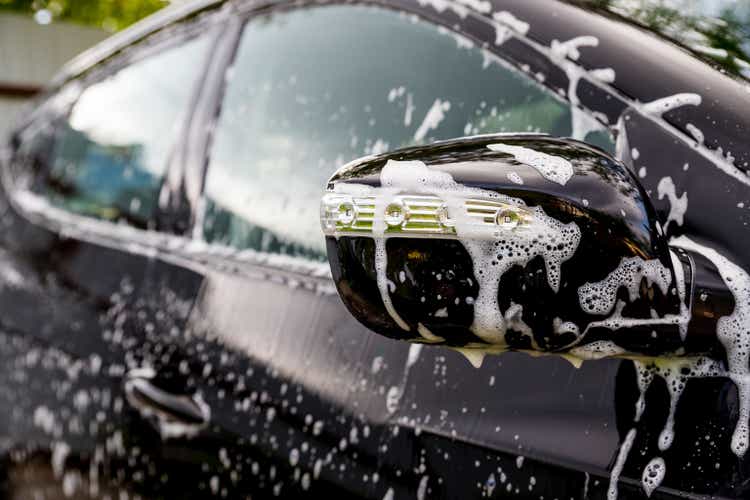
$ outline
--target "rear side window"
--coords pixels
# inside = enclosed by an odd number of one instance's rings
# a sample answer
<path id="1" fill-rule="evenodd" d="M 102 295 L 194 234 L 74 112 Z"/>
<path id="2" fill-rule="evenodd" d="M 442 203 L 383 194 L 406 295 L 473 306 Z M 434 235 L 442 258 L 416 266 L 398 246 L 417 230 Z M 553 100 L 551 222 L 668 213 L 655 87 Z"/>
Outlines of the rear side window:
<path id="1" fill-rule="evenodd" d="M 52 203 L 73 212 L 101 219 L 124 221 L 138 227 L 149 227 L 157 211 L 159 194 L 170 154 L 187 112 L 191 95 L 201 74 L 213 37 L 201 36 L 146 57 L 85 88 L 58 129 L 41 189 Z"/>
<path id="2" fill-rule="evenodd" d="M 244 30 L 227 85 L 209 157 L 205 189 L 205 211 L 202 228 L 204 240 L 238 248 L 324 259 L 324 241 L 318 222 L 318 204 L 326 182 L 338 166 L 360 156 L 436 140 L 490 132 L 546 132 L 563 137 L 571 134 L 571 111 L 569 105 L 539 85 L 528 76 L 503 65 L 497 58 L 452 31 L 395 11 L 369 6 L 344 5 L 315 7 L 271 14 L 249 20 Z"/>

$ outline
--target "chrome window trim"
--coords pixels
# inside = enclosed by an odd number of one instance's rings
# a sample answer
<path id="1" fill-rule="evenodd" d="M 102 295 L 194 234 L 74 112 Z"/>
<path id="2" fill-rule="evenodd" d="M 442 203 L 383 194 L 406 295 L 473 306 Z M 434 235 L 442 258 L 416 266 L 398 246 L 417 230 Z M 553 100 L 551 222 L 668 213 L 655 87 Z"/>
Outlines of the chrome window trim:
<path id="1" fill-rule="evenodd" d="M 50 204 L 45 197 L 22 188 L 13 188 L 8 181 L 7 170 L 3 168 L 2 185 L 14 210 L 29 222 L 47 229 L 64 238 L 73 238 L 93 244 L 178 265 L 202 274 L 207 270 L 234 273 L 246 278 L 276 281 L 293 287 L 306 289 L 321 295 L 332 295 L 336 293 L 327 263 L 318 263 L 304 259 L 251 251 L 239 251 L 222 245 L 208 245 L 185 236 L 172 235 L 92 218 L 70 212 Z"/>

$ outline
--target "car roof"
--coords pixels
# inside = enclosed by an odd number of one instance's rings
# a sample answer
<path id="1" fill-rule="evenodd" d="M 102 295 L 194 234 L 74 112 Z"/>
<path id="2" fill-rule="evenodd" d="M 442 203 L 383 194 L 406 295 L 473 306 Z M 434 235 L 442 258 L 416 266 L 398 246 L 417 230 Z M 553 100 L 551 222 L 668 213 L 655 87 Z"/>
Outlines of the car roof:
<path id="1" fill-rule="evenodd" d="M 63 66 L 50 82 L 50 87 L 57 87 L 67 81 L 83 73 L 95 65 L 110 57 L 129 45 L 133 44 L 164 27 L 205 10 L 213 8 L 224 3 L 226 0 L 189 0 L 191 1 L 173 3 L 136 23 L 124 30 L 116 33 L 78 55 Z"/>

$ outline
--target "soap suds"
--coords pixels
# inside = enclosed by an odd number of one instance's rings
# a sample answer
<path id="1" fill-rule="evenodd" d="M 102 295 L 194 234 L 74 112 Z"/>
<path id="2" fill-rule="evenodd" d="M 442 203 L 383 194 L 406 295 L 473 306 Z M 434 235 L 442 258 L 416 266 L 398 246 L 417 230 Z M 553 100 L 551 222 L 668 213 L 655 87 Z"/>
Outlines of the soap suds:
<path id="1" fill-rule="evenodd" d="M 405 331 L 410 331 L 410 326 L 400 316 L 393 305 L 390 295 L 389 284 L 393 284 L 386 279 L 387 258 L 386 247 L 386 241 L 382 234 L 378 234 L 376 228 L 378 218 L 375 218 L 373 225 L 373 231 L 375 246 L 375 261 L 376 279 L 382 300 L 387 311 L 394 321 Z M 378 205 L 376 201 L 376 209 L 378 209 Z M 381 225 L 385 226 L 384 221 Z M 385 209 L 385 205 L 381 208 Z"/>
<path id="2" fill-rule="evenodd" d="M 449 101 L 443 101 L 440 99 L 436 99 L 426 114 L 423 120 L 414 135 L 414 142 L 422 142 L 426 137 L 428 132 L 436 129 L 445 117 L 445 113 L 450 110 L 451 105 Z"/>
<path id="3" fill-rule="evenodd" d="M 507 328 L 502 314 L 498 314 L 498 297 L 500 280 L 504 273 L 514 265 L 526 266 L 530 260 L 538 256 L 542 257 L 546 266 L 548 284 L 553 291 L 558 292 L 560 281 L 560 265 L 573 256 L 580 240 L 580 230 L 574 222 L 564 224 L 546 215 L 540 206 L 533 209 L 534 228 L 505 237 L 501 234 L 495 233 L 493 239 L 480 239 L 470 230 L 462 240 L 474 263 L 474 272 L 480 286 L 475 302 L 474 320 L 471 329 L 479 337 L 491 344 L 505 344 L 504 335 Z"/>
<path id="4" fill-rule="evenodd" d="M 607 495 L 608 500 L 617 500 L 618 494 L 618 484 L 619 478 L 636 436 L 636 429 L 632 427 L 626 436 L 620 447 L 616 461 L 611 472 L 609 485 Z"/>
<path id="5" fill-rule="evenodd" d="M 512 155 L 517 162 L 531 167 L 538 171 L 545 178 L 551 181 L 564 186 L 573 175 L 574 171 L 572 164 L 564 158 L 547 154 L 520 146 L 499 143 L 486 146 L 492 150 Z"/>
<path id="6" fill-rule="evenodd" d="M 664 231 L 666 231 L 671 221 L 673 221 L 678 225 L 682 226 L 688 203 L 687 192 L 683 192 L 682 196 L 678 197 L 676 193 L 676 187 L 671 177 L 667 176 L 661 179 L 656 187 L 659 201 L 665 197 L 670 201 L 670 207 L 666 222 L 664 226 Z"/>
<path id="7" fill-rule="evenodd" d="M 591 36 L 580 36 L 563 42 L 556 40 L 552 40 L 551 47 L 552 53 L 559 58 L 563 58 L 567 57 L 576 62 L 580 57 L 579 47 L 597 47 L 599 43 L 598 38 Z"/>
<path id="8" fill-rule="evenodd" d="M 641 111 L 647 114 L 661 117 L 664 113 L 685 105 L 699 106 L 703 100 L 699 94 L 691 93 L 679 93 L 652 101 L 641 105 Z"/>
<path id="9" fill-rule="evenodd" d="M 506 174 L 507 179 L 516 184 L 522 185 L 524 184 L 523 180 L 517 172 L 508 172 L 510 173 Z"/>
<path id="10" fill-rule="evenodd" d="M 610 68 L 601 68 L 599 69 L 594 69 L 589 72 L 590 75 L 600 81 L 606 83 L 614 83 L 616 76 L 614 69 Z"/>
<path id="11" fill-rule="evenodd" d="M 578 290 L 580 304 L 583 311 L 589 314 L 607 314 L 611 312 L 615 305 L 617 298 L 617 293 L 620 287 L 625 287 L 628 291 L 630 302 L 634 301 L 638 298 L 641 281 L 645 278 L 649 287 L 656 282 L 663 294 L 667 294 L 668 288 L 672 281 L 671 272 L 658 259 L 646 260 L 639 257 L 629 257 L 623 259 L 616 269 L 611 272 L 603 281 L 583 284 Z"/>
<path id="12" fill-rule="evenodd" d="M 689 122 L 687 125 L 686 123 L 686 128 L 690 134 L 696 141 L 699 144 L 703 144 L 705 139 L 703 132 L 699 128 Z"/>
<path id="13" fill-rule="evenodd" d="M 596 360 L 604 358 L 616 356 L 625 353 L 625 350 L 611 341 L 599 340 L 571 349 L 570 353 L 575 356 L 583 360 Z"/>
<path id="14" fill-rule="evenodd" d="M 471 329 L 478 337 L 491 344 L 506 345 L 505 336 L 508 321 L 500 310 L 498 300 L 500 280 L 504 273 L 514 265 L 525 266 L 533 258 L 541 256 L 546 266 L 548 284 L 554 292 L 560 288 L 560 265 L 573 256 L 580 240 L 580 230 L 574 222 L 564 224 L 547 215 L 541 207 L 530 208 L 521 200 L 478 188 L 470 188 L 455 182 L 450 174 L 429 167 L 420 161 L 399 161 L 389 160 L 381 172 L 381 187 L 367 192 L 377 192 L 372 232 L 376 245 L 376 269 L 378 286 L 386 309 L 391 316 L 407 332 L 411 328 L 397 313 L 390 298 L 390 283 L 386 276 L 387 258 L 384 244 L 389 236 L 384 218 L 385 210 L 397 194 L 403 192 L 435 195 L 444 202 L 457 236 L 472 258 L 474 274 L 479 283 L 478 295 L 474 300 L 474 318 Z M 487 224 L 468 214 L 465 202 L 471 197 L 505 203 L 529 214 L 531 222 L 521 227 L 506 229 L 494 224 Z M 349 190 L 360 194 L 366 186 L 337 183 L 334 190 L 343 193 Z M 521 318 L 514 314 L 513 319 L 517 326 Z"/>
<path id="15" fill-rule="evenodd" d="M 603 125 L 589 113 L 583 110 L 577 92 L 578 83 L 582 77 L 586 76 L 595 80 L 603 75 L 614 80 L 614 71 L 609 68 L 604 68 L 605 73 L 597 72 L 602 70 L 595 69 L 589 72 L 580 66 L 572 62 L 579 60 L 581 47 L 598 47 L 599 41 L 595 36 L 580 36 L 563 42 L 552 40 L 548 55 L 551 61 L 565 72 L 569 82 L 567 96 L 571 106 L 571 136 L 578 140 L 585 140 L 588 133 L 604 129 Z"/>
<path id="16" fill-rule="evenodd" d="M 526 35 L 530 27 L 528 23 L 521 20 L 516 17 L 511 13 L 507 11 L 500 11 L 493 13 L 492 18 L 499 23 L 505 24 L 510 27 L 519 34 Z"/>
<path id="17" fill-rule="evenodd" d="M 644 469 L 642 476 L 642 487 L 647 497 L 650 497 L 654 490 L 661 485 L 666 473 L 666 468 L 664 460 L 660 457 L 656 457 L 650 461 Z"/>
<path id="18" fill-rule="evenodd" d="M 748 446 L 748 420 L 750 416 L 750 355 L 750 277 L 746 271 L 715 250 L 695 242 L 685 236 L 671 239 L 670 244 L 701 254 L 715 265 L 722 279 L 735 298 L 735 309 L 730 315 L 721 317 L 717 323 L 717 337 L 725 348 L 729 369 L 727 375 L 737 386 L 740 406 L 739 417 L 732 437 L 731 446 L 734 453 L 739 457 L 745 456 Z"/>
<path id="19" fill-rule="evenodd" d="M 514 15 L 507 11 L 500 11 L 493 13 L 492 18 L 495 22 L 496 35 L 495 44 L 500 46 L 504 43 L 511 37 L 513 32 L 515 32 L 521 35 L 525 35 L 529 29 L 529 24 L 516 18 Z"/>

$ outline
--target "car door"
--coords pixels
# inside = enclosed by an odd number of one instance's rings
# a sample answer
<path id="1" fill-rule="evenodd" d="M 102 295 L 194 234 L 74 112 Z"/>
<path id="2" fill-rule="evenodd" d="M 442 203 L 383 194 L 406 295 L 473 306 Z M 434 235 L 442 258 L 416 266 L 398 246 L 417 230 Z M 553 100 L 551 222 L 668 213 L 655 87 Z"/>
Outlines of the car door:
<path id="1" fill-rule="evenodd" d="M 183 488 L 195 490 L 197 482 L 170 490 L 164 479 L 204 464 L 200 452 L 183 454 L 180 447 L 153 445 L 157 430 L 130 401 L 126 385 L 133 370 L 158 369 L 152 386 L 141 385 L 142 393 L 160 385 L 179 395 L 194 395 L 176 370 L 179 362 L 161 340 L 182 330 L 203 277 L 187 268 L 165 265 L 154 256 L 180 240 L 179 197 L 180 147 L 211 56 L 215 51 L 224 17 L 213 10 L 155 32 L 132 46 L 120 47 L 116 54 L 50 93 L 14 135 L 14 149 L 4 173 L 3 282 L 0 288 L 1 327 L 4 347 L 4 406 L 15 410 L 3 413 L 4 490 L 9 496 L 28 494 L 70 495 L 87 493 L 93 496 L 121 494 L 176 495 Z M 53 466 L 48 485 L 43 474 L 23 476 L 23 471 L 48 462 L 51 453 Z M 162 293 L 164 281 L 188 293 L 185 297 Z"/>
<path id="2" fill-rule="evenodd" d="M 225 268 L 209 271 L 189 324 L 193 337 L 207 340 L 201 356 L 210 366 L 199 383 L 218 425 L 231 430 L 285 464 L 258 465 L 256 478 L 282 494 L 308 494 L 334 483 L 346 493 L 374 497 L 419 493 L 434 498 L 514 492 L 581 496 L 588 488 L 606 490 L 606 470 L 620 439 L 612 420 L 617 362 L 594 364 L 578 372 L 559 359 L 532 360 L 517 354 L 489 361 L 480 371 L 473 368 L 457 352 L 402 346 L 369 333 L 350 317 L 328 286 L 316 204 L 332 170 L 355 157 L 442 138 L 498 131 L 534 131 L 568 137 L 579 120 L 566 101 L 482 46 L 481 37 L 495 32 L 457 32 L 418 16 L 435 17 L 432 11 L 403 12 L 376 6 L 330 4 L 250 12 L 216 104 L 218 114 L 207 149 L 204 194 L 195 205 L 196 248 L 201 258 Z M 614 145 L 606 127 L 589 116 L 589 130 L 581 137 L 612 150 Z M 231 484 L 231 477 L 220 477 L 219 485 Z M 434 277 L 437 294 L 443 277 Z M 590 444 L 584 448 L 576 446 L 583 438 Z M 555 381 L 568 380 L 562 390 Z"/>
<path id="3" fill-rule="evenodd" d="M 380 498 L 407 495 L 453 498 L 505 495 L 563 497 L 640 496 L 642 475 L 652 454 L 635 455 L 624 467 L 620 449 L 633 427 L 633 415 L 639 395 L 631 363 L 612 360 L 588 363 L 578 370 L 560 358 L 531 359 L 518 353 L 489 359 L 477 370 L 455 352 L 416 346 L 402 348 L 375 336 L 353 322 L 319 278 L 323 250 L 317 225 L 317 197 L 331 172 L 354 157 L 438 139 L 487 132 L 535 131 L 578 138 L 615 152 L 607 123 L 615 124 L 628 105 L 622 96 L 595 83 L 608 77 L 606 70 L 585 79 L 572 60 L 508 32 L 525 33 L 524 23 L 500 11 L 494 24 L 457 5 L 419 5 L 408 2 L 395 5 L 280 5 L 270 11 L 250 12 L 216 105 L 218 118 L 210 126 L 203 197 L 194 203 L 194 234 L 202 253 L 229 269 L 209 274 L 190 323 L 197 337 L 209 339 L 215 348 L 204 392 L 217 408 L 216 424 L 250 436 L 249 442 L 285 463 L 286 476 L 276 464 L 257 468 L 259 481 L 286 495 L 305 494 L 334 483 L 346 493 Z M 711 445 L 692 451 L 693 439 L 685 438 L 664 450 L 657 444 L 671 411 L 669 390 L 660 379 L 651 386 L 647 413 L 638 425 L 637 450 L 656 450 L 670 464 L 690 454 L 687 464 L 674 466 L 656 496 L 670 497 L 682 491 L 738 493 L 744 465 L 725 461 L 726 428 L 732 420 L 733 397 L 722 380 L 695 381 L 682 399 L 678 433 L 702 437 Z M 657 134 L 639 138 L 640 147 L 659 149 L 671 139 Z M 438 295 L 445 277 L 435 276 L 434 287 Z"/>

